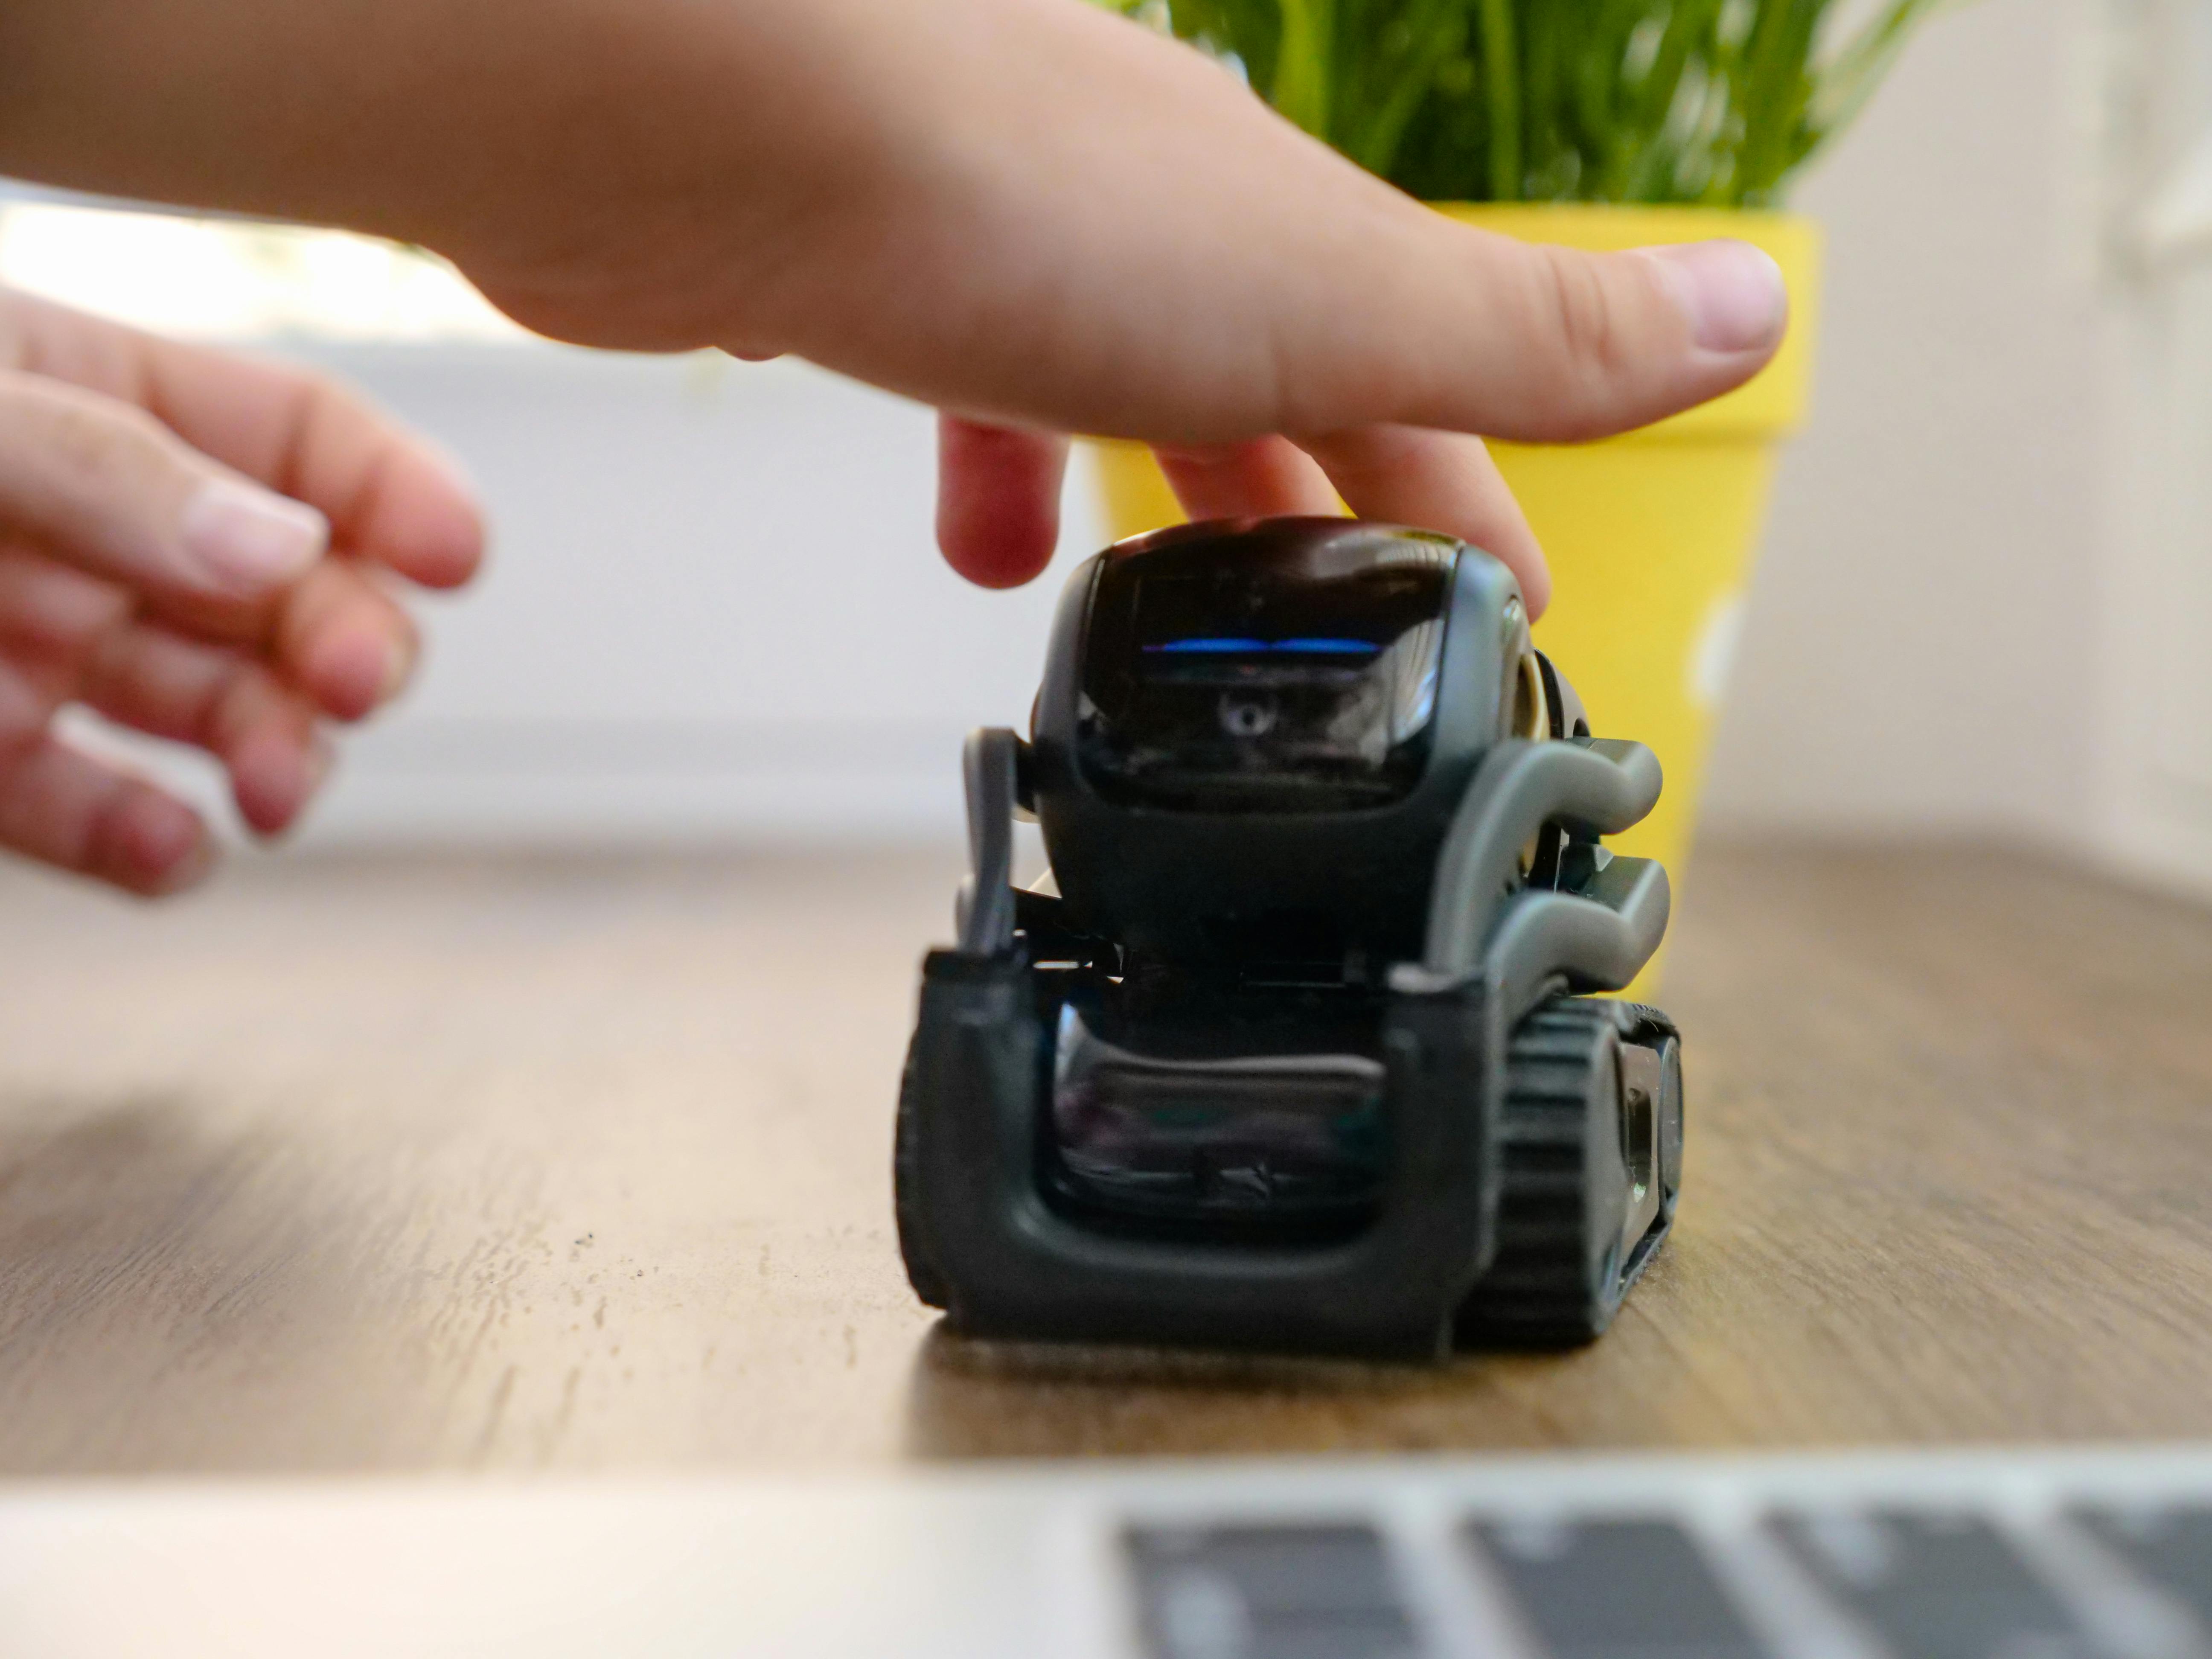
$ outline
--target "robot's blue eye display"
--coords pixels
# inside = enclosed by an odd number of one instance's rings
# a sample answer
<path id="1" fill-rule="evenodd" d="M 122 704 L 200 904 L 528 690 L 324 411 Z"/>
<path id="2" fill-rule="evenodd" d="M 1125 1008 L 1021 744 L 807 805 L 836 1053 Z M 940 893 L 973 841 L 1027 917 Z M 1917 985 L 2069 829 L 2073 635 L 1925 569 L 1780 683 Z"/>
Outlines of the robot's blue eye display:
<path id="1" fill-rule="evenodd" d="M 1203 636 L 1146 644 L 1141 648 L 1146 653 L 1239 654 L 1279 653 L 1371 658 L 1383 647 L 1374 641 L 1346 638 L 1308 637 L 1270 641 L 1246 638 Z"/>

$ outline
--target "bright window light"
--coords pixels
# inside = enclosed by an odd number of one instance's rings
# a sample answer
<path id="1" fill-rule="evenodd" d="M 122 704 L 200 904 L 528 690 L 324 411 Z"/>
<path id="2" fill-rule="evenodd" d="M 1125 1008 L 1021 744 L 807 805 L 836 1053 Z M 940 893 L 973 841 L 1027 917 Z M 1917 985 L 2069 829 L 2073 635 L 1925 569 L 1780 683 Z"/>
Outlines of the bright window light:
<path id="1" fill-rule="evenodd" d="M 339 232 L 18 200 L 0 205 L 0 283 L 177 337 L 233 340 L 301 336 L 356 341 L 518 341 L 532 337 L 499 313 L 446 263 L 416 249 Z"/>

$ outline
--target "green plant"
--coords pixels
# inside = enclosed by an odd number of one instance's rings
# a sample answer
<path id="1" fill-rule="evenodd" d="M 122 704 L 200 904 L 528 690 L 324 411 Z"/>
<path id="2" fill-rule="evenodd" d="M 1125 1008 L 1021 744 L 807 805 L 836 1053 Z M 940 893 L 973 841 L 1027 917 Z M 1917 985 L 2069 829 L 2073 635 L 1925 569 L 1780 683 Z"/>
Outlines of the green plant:
<path id="1" fill-rule="evenodd" d="M 1165 27 L 1231 63 L 1286 118 L 1415 196 L 1431 200 L 1568 200 L 1771 206 L 1797 167 L 1856 114 L 1914 25 L 1944 0 L 1868 0 L 1855 7 L 1832 0 L 1103 0 L 1112 8 Z"/>

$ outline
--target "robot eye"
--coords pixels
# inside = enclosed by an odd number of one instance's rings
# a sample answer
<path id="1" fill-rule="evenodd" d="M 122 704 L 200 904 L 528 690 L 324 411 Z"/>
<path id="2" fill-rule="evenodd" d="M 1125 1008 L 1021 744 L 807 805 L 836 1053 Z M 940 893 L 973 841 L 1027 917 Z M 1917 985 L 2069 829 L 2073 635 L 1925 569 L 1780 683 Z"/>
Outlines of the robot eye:
<path id="1" fill-rule="evenodd" d="M 1383 647 L 1372 641 L 1335 637 L 1298 637 L 1272 641 L 1232 636 L 1195 636 L 1145 645 L 1140 648 L 1146 654 L 1206 655 L 1240 655 L 1273 654 L 1369 658 L 1378 654 Z"/>
<path id="2" fill-rule="evenodd" d="M 1143 646 L 1144 653 L 1150 654 L 1207 655 L 1262 653 L 1270 649 L 1267 642 L 1255 639 L 1229 637 L 1202 636 L 1179 639 Z"/>
<path id="3" fill-rule="evenodd" d="M 1223 730 L 1233 738 L 1255 738 L 1266 735 L 1275 726 L 1279 710 L 1276 699 L 1268 694 L 1224 693 L 1218 704 L 1218 716 Z"/>

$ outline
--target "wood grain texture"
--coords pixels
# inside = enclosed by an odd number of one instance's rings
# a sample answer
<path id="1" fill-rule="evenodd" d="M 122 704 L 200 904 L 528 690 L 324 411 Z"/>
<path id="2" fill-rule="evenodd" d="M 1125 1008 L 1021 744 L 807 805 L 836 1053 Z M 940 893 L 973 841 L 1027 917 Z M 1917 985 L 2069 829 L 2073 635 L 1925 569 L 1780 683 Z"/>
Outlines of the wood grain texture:
<path id="1" fill-rule="evenodd" d="M 1911 849 L 1875 854 L 1714 851 L 1692 874 L 1666 1000 L 1689 1034 L 1690 1180 L 1675 1239 L 1603 1343 L 1568 1357 L 1468 1358 L 1440 1370 L 974 1344 L 940 1332 L 904 1289 L 889 1219 L 888 1134 L 919 950 L 945 930 L 951 855 L 729 860 L 275 861 L 245 869 L 183 906 L 143 909 L 16 872 L 0 883 L 0 1472 L 875 1466 L 914 1456 L 1578 1446 L 1731 1445 L 2212 1435 L 2212 915 L 1994 852 Z"/>

